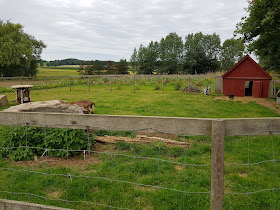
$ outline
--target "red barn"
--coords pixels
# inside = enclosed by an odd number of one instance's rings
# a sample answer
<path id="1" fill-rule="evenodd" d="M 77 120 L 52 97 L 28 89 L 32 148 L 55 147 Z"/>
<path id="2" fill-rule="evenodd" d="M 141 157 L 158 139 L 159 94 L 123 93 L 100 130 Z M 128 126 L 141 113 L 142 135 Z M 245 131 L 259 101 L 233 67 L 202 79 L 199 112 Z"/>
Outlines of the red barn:
<path id="1" fill-rule="evenodd" d="M 223 75 L 222 74 L 223 82 L 223 94 L 227 96 L 232 93 L 235 96 L 252 96 L 258 98 L 265 98 L 269 97 L 269 88 L 272 77 L 258 64 L 248 55 L 247 55 L 242 59 Z"/>

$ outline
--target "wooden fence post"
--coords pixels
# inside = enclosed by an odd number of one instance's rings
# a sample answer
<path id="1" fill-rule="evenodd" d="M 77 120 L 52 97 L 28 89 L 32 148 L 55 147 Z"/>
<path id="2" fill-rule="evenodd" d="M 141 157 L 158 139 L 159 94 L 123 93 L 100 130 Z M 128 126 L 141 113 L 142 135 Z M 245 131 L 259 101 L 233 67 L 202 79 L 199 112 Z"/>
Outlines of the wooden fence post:
<path id="1" fill-rule="evenodd" d="M 71 92 L 71 76 L 69 77 L 70 81 L 69 79 L 70 90 Z"/>
<path id="2" fill-rule="evenodd" d="M 136 83 L 135 74 L 134 76 L 134 94 L 135 92 L 135 87 Z"/>
<path id="3" fill-rule="evenodd" d="M 89 93 L 90 91 L 90 77 L 88 75 L 88 83 Z"/>
<path id="4" fill-rule="evenodd" d="M 162 93 L 164 93 L 164 77 L 162 77 Z"/>
<path id="5" fill-rule="evenodd" d="M 211 159 L 211 210 L 221 210 L 223 209 L 223 205 L 224 183 L 224 161 L 225 139 L 225 121 L 219 119 L 217 120 L 213 120 L 212 123 L 212 138 Z"/>

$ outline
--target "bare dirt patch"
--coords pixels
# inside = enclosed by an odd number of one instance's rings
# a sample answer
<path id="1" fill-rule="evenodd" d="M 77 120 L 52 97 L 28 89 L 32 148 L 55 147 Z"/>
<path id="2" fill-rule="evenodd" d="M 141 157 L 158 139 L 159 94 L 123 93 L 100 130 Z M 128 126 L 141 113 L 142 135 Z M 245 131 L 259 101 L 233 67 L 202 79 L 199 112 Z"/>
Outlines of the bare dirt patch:
<path id="1" fill-rule="evenodd" d="M 241 173 L 238 174 L 239 176 L 244 178 L 248 178 L 248 174 L 246 173 L 241 172 Z"/>
<path id="2" fill-rule="evenodd" d="M 274 101 L 272 101 L 266 98 L 262 98 L 244 97 L 237 97 L 235 96 L 233 100 L 234 101 L 239 101 L 245 103 L 251 102 L 255 102 L 260 105 L 268 108 L 272 110 L 275 110 L 279 115 L 280 113 L 280 105 L 279 105 Z M 216 100 L 224 100 L 229 101 L 230 99 L 226 96 L 220 96 L 213 99 Z"/>
<path id="3" fill-rule="evenodd" d="M 143 186 L 136 185 L 134 188 L 135 190 L 144 191 L 155 192 L 156 190 L 156 188 L 155 187 L 151 187 Z"/>
<path id="4" fill-rule="evenodd" d="M 0 86 L 2 87 L 9 88 L 14 85 L 28 85 L 32 84 L 30 85 L 37 84 L 45 84 L 45 81 L 19 81 L 21 80 L 17 81 L 11 81 L 1 80 L 0 82 Z"/>
<path id="5" fill-rule="evenodd" d="M 181 165 L 176 165 L 175 168 L 175 170 L 179 172 L 183 171 L 185 167 Z"/>
<path id="6" fill-rule="evenodd" d="M 46 195 L 50 198 L 56 199 L 60 198 L 60 197 L 63 193 L 63 191 L 53 191 L 51 192 L 50 192 Z"/>

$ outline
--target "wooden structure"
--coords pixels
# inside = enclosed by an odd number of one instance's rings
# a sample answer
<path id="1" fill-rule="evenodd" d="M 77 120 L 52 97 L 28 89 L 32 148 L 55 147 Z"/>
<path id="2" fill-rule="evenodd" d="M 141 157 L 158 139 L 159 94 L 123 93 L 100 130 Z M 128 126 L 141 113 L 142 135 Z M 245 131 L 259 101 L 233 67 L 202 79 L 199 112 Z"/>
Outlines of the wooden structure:
<path id="1" fill-rule="evenodd" d="M 15 85 L 10 87 L 13 88 L 16 92 L 16 99 L 19 104 L 31 102 L 30 91 L 33 86 L 34 85 Z"/>
<path id="2" fill-rule="evenodd" d="M 223 94 L 227 96 L 231 94 L 235 96 L 250 96 L 258 98 L 265 98 L 270 97 L 269 90 L 270 84 L 272 80 L 272 77 L 258 64 L 248 55 L 247 55 L 242 59 L 223 75 L 222 74 L 223 82 Z"/>

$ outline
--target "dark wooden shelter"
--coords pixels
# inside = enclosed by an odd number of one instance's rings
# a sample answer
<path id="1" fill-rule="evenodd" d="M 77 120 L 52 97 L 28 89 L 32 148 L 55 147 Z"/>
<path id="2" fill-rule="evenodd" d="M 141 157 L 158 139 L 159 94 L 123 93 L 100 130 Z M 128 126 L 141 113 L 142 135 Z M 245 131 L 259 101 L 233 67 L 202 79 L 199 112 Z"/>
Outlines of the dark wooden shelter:
<path id="1" fill-rule="evenodd" d="M 250 96 L 258 98 L 265 98 L 269 97 L 269 92 L 270 82 L 273 78 L 258 64 L 248 55 L 247 55 L 242 59 L 223 75 L 222 74 L 223 82 L 223 94 L 227 96 L 231 94 L 235 96 Z"/>

